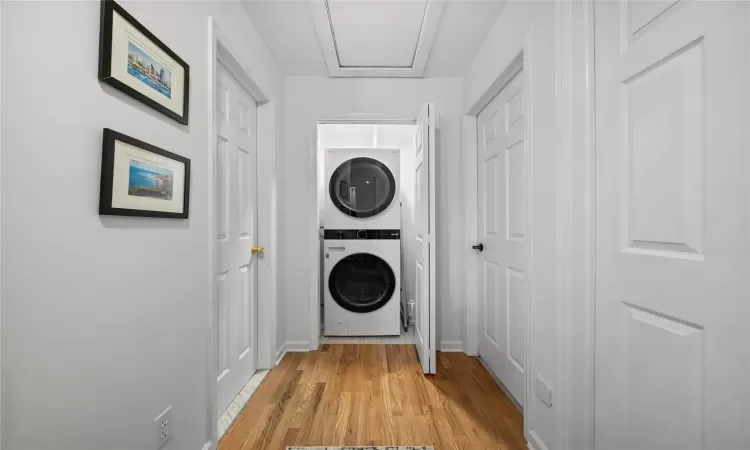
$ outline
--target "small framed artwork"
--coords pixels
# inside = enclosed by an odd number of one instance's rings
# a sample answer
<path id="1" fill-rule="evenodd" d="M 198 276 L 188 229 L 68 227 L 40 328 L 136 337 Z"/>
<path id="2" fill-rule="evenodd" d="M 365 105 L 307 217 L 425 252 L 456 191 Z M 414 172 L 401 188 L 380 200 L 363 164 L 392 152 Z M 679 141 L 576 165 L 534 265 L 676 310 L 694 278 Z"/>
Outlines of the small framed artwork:
<path id="1" fill-rule="evenodd" d="M 187 219 L 189 214 L 190 168 L 190 160 L 165 150 L 112 130 L 105 128 L 103 134 L 103 142 L 99 215 L 114 215 Z"/>
<path id="2" fill-rule="evenodd" d="M 189 65 L 178 56 L 118 4 L 111 0 L 101 0 L 99 63 L 99 80 L 110 85 L 175 120 L 183 124 L 188 125 L 189 99 Z"/>

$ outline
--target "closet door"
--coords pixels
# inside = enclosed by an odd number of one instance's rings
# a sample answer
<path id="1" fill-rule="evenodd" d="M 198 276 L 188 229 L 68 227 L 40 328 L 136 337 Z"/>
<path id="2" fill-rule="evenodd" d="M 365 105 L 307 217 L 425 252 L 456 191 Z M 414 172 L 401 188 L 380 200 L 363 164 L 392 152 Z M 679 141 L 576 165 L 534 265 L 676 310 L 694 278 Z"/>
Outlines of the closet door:
<path id="1" fill-rule="evenodd" d="M 750 248 L 748 214 L 748 54 L 748 3 L 727 1 L 663 2 L 620 1 L 595 3 L 596 37 L 596 353 L 595 432 L 597 449 L 750 449 L 748 402 L 750 295 Z"/>
<path id="2" fill-rule="evenodd" d="M 416 264 L 415 327 L 418 354 L 424 374 L 436 374 L 436 331 L 435 264 L 435 156 L 435 121 L 437 112 L 434 104 L 429 103 L 422 106 L 417 121 L 415 178 L 416 182 L 415 191 Z"/>
<path id="3" fill-rule="evenodd" d="M 480 312 L 479 355 L 490 369 L 523 408 L 525 400 L 526 342 L 527 332 L 526 225 L 526 154 L 524 104 L 524 72 L 519 72 L 478 116 L 478 235 L 482 248 L 480 255 L 480 267 L 477 275 Z"/>
<path id="4" fill-rule="evenodd" d="M 255 372 L 257 361 L 257 343 L 258 267 L 259 257 L 253 249 L 258 243 L 257 153 L 256 144 L 257 109 L 255 100 L 233 77 L 220 62 L 217 66 L 216 134 L 217 144 L 215 157 L 216 229 L 215 244 L 217 261 L 215 284 L 218 343 L 217 413 L 219 417 Z"/>

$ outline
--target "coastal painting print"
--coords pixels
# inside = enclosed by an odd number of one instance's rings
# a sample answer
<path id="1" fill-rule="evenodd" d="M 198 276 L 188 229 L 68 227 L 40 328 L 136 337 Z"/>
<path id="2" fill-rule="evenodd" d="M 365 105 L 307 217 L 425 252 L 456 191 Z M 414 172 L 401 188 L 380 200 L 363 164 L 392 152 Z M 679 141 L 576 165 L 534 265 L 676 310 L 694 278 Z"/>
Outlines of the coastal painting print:
<path id="1" fill-rule="evenodd" d="M 190 160 L 179 155 L 110 129 L 104 128 L 103 137 L 99 214 L 104 215 L 153 217 L 187 219 L 189 215 L 190 177 Z"/>
<path id="2" fill-rule="evenodd" d="M 189 113 L 190 69 L 188 64 L 115 1 L 109 0 L 101 0 L 98 79 L 104 83 L 184 125 L 188 124 Z"/>
<path id="3" fill-rule="evenodd" d="M 128 41 L 128 73 L 145 84 L 168 98 L 171 98 L 171 84 L 172 72 L 162 64 L 132 41 Z"/>
<path id="4" fill-rule="evenodd" d="M 132 196 L 148 197 L 165 200 L 172 200 L 173 189 L 174 171 L 153 165 L 137 160 L 130 160 L 128 194 Z"/>

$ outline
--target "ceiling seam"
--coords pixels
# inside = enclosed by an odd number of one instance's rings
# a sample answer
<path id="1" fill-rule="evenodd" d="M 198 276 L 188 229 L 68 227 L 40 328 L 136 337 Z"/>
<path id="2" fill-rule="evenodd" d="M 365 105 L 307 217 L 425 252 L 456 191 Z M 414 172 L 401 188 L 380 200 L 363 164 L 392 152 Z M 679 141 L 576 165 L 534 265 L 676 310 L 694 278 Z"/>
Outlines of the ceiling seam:
<path id="1" fill-rule="evenodd" d="M 324 0 L 324 2 L 328 19 L 329 26 L 333 42 L 334 50 L 336 54 L 337 61 L 339 68 L 343 68 L 342 67 L 335 34 L 330 12 L 329 4 L 328 0 Z"/>
<path id="2" fill-rule="evenodd" d="M 416 45 L 415 46 L 414 51 L 412 56 L 411 67 L 413 70 L 415 59 L 416 59 L 416 55 L 419 49 L 420 41 L 421 43 L 422 32 L 424 28 L 424 24 L 427 19 L 427 13 L 431 0 L 427 0 L 423 14 L 422 22 L 421 23 Z"/>

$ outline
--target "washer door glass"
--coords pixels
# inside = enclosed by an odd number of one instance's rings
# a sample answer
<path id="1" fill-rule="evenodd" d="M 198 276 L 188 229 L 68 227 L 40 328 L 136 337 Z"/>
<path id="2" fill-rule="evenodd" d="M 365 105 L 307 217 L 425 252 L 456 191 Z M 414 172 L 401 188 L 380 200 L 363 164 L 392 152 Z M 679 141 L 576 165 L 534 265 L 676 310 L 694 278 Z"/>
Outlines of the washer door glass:
<path id="1" fill-rule="evenodd" d="M 392 297 L 396 286 L 394 272 L 386 261 L 374 255 L 366 253 L 357 253 L 345 257 L 334 266 L 329 277 L 329 289 L 332 296 L 338 305 L 352 312 L 363 313 L 374 311 L 385 305 Z"/>
<path id="2" fill-rule="evenodd" d="M 365 157 L 358 157 L 347 161 L 340 165 L 331 176 L 329 187 L 329 194 L 335 206 L 346 215 L 363 218 L 375 216 L 388 208 L 396 193 L 396 182 L 390 170 L 382 163 L 374 159 Z"/>

